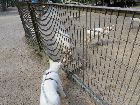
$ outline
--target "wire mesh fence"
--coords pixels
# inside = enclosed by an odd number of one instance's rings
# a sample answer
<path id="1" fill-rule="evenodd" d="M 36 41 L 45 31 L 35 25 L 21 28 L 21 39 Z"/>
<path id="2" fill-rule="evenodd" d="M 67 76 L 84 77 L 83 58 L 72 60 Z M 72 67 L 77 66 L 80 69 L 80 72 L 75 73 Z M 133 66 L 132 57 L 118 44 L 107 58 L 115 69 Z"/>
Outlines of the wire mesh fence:
<path id="1" fill-rule="evenodd" d="M 80 6 L 75 5 L 53 4 L 43 4 L 33 3 L 35 4 L 27 3 L 19 3 L 18 6 L 19 11 L 25 32 L 28 37 L 33 39 L 40 49 L 43 49 L 51 59 L 57 61 L 61 59 L 62 55 L 64 56 L 69 49 L 70 53 L 69 54 L 68 65 L 65 66 L 65 70 L 80 84 L 81 84 L 84 89 L 100 104 L 115 105 L 140 105 L 140 42 L 140 18 L 140 10 L 136 9 L 127 9 L 102 7 Z"/>

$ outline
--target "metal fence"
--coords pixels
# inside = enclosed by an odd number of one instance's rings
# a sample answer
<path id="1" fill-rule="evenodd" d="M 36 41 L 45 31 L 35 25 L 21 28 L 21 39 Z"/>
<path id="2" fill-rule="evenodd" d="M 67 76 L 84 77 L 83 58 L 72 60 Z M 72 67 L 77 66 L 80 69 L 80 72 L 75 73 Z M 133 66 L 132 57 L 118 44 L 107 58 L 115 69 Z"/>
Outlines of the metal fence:
<path id="1" fill-rule="evenodd" d="M 63 54 L 70 48 L 69 59 L 70 58 L 68 63 L 65 67 L 66 72 L 90 94 L 95 100 L 98 104 L 107 105 L 140 105 L 140 30 L 140 10 L 134 9 L 128 9 L 101 7 L 82 6 L 58 4 L 40 4 L 22 3 L 18 3 L 18 7 L 20 15 L 26 35 L 29 38 L 38 45 L 40 49 L 45 51 L 51 59 L 56 61 L 60 60 Z"/>

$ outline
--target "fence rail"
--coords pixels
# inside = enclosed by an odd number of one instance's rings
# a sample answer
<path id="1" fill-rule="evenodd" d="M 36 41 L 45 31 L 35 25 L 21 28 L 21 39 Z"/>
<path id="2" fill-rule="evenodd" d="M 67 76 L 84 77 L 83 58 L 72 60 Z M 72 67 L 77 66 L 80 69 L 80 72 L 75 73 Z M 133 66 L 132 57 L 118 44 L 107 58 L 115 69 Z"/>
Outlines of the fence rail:
<path id="1" fill-rule="evenodd" d="M 27 37 L 32 39 L 37 45 L 47 53 L 50 58 L 56 61 L 60 60 L 63 54 L 69 49 L 71 50 L 71 58 L 69 64 L 65 68 L 66 72 L 67 72 L 84 88 L 99 104 L 106 105 L 140 105 L 140 42 L 140 18 L 140 9 L 133 9 L 101 7 L 68 5 L 60 4 L 40 4 L 22 3 L 18 3 L 18 7 L 21 18 L 25 32 Z"/>

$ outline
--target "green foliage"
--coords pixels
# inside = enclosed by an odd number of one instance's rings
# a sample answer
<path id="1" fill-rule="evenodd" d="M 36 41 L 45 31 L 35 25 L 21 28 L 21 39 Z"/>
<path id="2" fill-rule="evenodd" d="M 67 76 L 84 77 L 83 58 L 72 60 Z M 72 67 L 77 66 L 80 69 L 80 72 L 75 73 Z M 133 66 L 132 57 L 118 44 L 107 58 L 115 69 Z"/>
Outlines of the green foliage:
<path id="1" fill-rule="evenodd" d="M 2 11 L 6 11 L 6 9 L 10 6 L 14 6 L 15 5 L 15 1 L 17 0 L 0 0 L 0 3 L 2 7 Z"/>
<path id="2" fill-rule="evenodd" d="M 93 3 L 97 0 L 71 0 L 71 1 L 83 3 Z M 65 0 L 65 1 L 66 1 L 67 0 Z"/>

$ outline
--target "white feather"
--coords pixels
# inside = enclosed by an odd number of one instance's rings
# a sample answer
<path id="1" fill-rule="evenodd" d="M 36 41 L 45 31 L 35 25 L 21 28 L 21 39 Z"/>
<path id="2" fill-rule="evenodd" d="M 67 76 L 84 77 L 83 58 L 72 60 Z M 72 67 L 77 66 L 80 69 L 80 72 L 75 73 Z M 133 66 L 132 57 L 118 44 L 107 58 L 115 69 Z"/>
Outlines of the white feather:
<path id="1" fill-rule="evenodd" d="M 129 18 L 132 20 L 138 22 L 140 22 L 140 19 L 138 18 Z"/>

